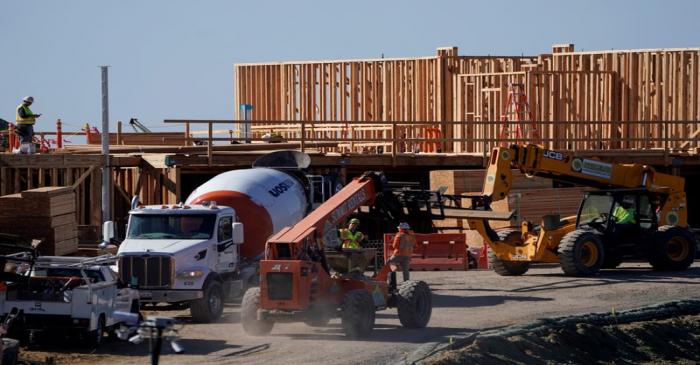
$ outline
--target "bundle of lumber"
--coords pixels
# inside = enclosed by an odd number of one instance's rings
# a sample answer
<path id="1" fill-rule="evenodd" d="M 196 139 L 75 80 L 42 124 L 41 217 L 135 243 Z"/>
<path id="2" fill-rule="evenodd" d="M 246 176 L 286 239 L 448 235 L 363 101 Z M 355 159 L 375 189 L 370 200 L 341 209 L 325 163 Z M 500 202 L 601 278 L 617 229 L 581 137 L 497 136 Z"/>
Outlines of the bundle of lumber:
<path id="1" fill-rule="evenodd" d="M 44 255 L 67 255 L 77 252 L 78 248 L 75 195 L 72 189 L 68 187 L 43 187 L 25 191 L 21 193 L 8 195 L 0 197 L 0 233 L 16 235 L 27 241 L 39 238 L 43 242 L 39 247 L 39 252 Z"/>
<path id="2" fill-rule="evenodd" d="M 485 170 L 481 169 L 475 169 L 471 170 L 436 170 L 430 172 L 430 189 L 435 190 L 441 188 L 445 188 L 445 194 L 458 195 L 478 195 L 482 192 L 485 176 Z M 534 177 L 528 178 L 518 170 L 512 170 L 513 178 L 512 182 L 513 186 L 512 190 L 517 191 L 527 189 L 544 189 L 552 187 L 552 181 L 548 179 Z M 461 231 L 468 228 L 466 222 L 461 219 L 446 219 L 441 221 L 436 221 L 435 225 L 446 232 L 450 232 Z M 504 201 L 498 201 L 493 203 L 492 208 L 497 211 L 508 211 L 508 202 Z M 463 205 L 468 206 L 470 202 L 468 199 L 463 199 Z M 497 226 L 503 226 L 503 222 L 491 222 Z"/>
<path id="3" fill-rule="evenodd" d="M 511 221 L 489 221 L 491 227 L 497 229 L 513 226 L 517 227 L 524 219 L 540 225 L 543 216 L 551 214 L 559 214 L 562 218 L 567 216 L 576 215 L 584 192 L 591 189 L 582 187 L 560 188 L 553 188 L 553 180 L 542 178 L 528 178 L 518 171 L 513 169 L 512 187 L 507 198 L 492 203 L 491 208 L 497 212 L 506 212 L 515 211 Z M 445 193 L 466 196 L 481 195 L 486 170 L 442 170 L 430 172 L 430 187 L 434 190 L 442 186 L 447 187 Z M 452 218 L 434 222 L 437 228 L 444 232 L 465 232 L 467 236 L 467 241 L 470 246 L 479 246 L 484 244 L 480 235 L 475 231 L 469 230 L 466 220 Z M 465 198 L 462 205 L 469 206 L 469 200 Z"/>

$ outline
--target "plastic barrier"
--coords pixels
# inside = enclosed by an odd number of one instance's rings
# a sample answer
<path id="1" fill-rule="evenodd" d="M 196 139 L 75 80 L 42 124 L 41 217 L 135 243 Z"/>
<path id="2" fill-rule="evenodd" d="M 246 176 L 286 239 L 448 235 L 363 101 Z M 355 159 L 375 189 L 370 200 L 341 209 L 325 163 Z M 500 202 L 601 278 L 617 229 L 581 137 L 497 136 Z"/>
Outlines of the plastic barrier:
<path id="1" fill-rule="evenodd" d="M 435 233 L 433 234 L 415 234 L 416 242 L 410 265 L 411 270 L 427 271 L 442 270 L 469 270 L 469 256 L 467 252 L 466 237 L 464 233 Z M 395 234 L 384 234 L 384 256 L 387 260 L 391 255 L 392 249 L 392 245 Z"/>

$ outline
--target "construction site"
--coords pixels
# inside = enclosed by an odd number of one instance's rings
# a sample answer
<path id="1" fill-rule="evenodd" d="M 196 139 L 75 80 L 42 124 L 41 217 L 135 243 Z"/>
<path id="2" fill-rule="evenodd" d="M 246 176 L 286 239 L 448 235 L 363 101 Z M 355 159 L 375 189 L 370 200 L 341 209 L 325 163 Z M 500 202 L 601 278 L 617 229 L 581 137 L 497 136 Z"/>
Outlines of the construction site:
<path id="1" fill-rule="evenodd" d="M 5 348 L 3 363 L 55 364 L 158 363 L 256 364 L 269 363 L 347 364 L 574 363 L 690 363 L 697 362 L 700 268 L 697 262 L 700 229 L 700 145 L 700 48 L 578 51 L 574 44 L 555 44 L 548 53 L 529 56 L 462 55 L 457 47 L 442 47 L 426 57 L 304 61 L 234 64 L 233 119 L 190 119 L 187 115 L 161 121 L 168 131 L 153 131 L 136 120 L 112 121 L 71 131 L 58 119 L 51 130 L 34 130 L 33 153 L 24 153 L 13 121 L 3 133 L 4 153 L 0 154 L 0 236 L 4 271 L 0 292 Z M 103 68 L 103 97 L 106 101 L 107 78 Z"/>

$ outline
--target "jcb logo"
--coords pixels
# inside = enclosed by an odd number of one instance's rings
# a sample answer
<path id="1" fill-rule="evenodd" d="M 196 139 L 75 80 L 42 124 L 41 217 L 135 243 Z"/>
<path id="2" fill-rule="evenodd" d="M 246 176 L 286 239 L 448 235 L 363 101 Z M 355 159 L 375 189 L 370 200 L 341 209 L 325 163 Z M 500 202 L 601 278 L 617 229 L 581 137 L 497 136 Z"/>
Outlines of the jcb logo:
<path id="1" fill-rule="evenodd" d="M 563 154 L 560 152 L 550 150 L 546 150 L 543 152 L 543 156 L 547 158 L 558 160 L 560 161 L 563 160 Z"/>

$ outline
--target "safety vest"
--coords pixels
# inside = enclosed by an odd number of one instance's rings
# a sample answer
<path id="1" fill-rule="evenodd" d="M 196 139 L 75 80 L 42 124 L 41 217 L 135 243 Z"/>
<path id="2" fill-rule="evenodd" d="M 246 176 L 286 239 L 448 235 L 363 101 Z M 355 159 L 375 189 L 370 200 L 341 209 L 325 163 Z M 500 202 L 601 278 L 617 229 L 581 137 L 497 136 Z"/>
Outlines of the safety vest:
<path id="1" fill-rule="evenodd" d="M 32 116 L 34 115 L 30 108 L 22 103 L 17 107 L 16 116 L 16 121 L 18 125 L 34 125 L 36 121 L 36 118 Z M 25 115 L 29 116 L 30 117 L 21 118 L 19 110 L 23 109 Z"/>
<path id="2" fill-rule="evenodd" d="M 615 219 L 616 223 L 621 224 L 635 224 L 636 222 L 634 215 L 634 208 L 626 209 L 618 205 L 613 212 L 613 216 Z"/>
<path id="3" fill-rule="evenodd" d="M 414 247 L 416 243 L 415 237 L 410 230 L 407 232 L 400 232 L 395 236 L 394 241 L 392 246 L 393 250 L 392 256 L 401 256 L 410 257 L 412 256 Z"/>
<path id="4" fill-rule="evenodd" d="M 353 232 L 348 229 L 340 229 L 340 237 L 343 243 L 342 248 L 360 248 L 359 241 L 363 239 L 364 235 L 359 231 Z"/>

